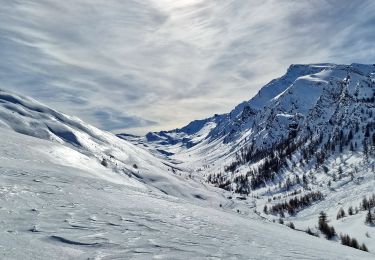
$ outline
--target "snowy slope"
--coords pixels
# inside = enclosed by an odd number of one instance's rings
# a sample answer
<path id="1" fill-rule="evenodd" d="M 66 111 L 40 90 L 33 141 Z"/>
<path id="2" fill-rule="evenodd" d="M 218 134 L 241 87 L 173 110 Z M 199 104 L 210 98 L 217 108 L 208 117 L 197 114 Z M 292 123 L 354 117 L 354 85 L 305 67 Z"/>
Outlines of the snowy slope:
<path id="1" fill-rule="evenodd" d="M 98 129 L 76 118 L 65 115 L 47 107 L 32 99 L 0 90 L 0 127 L 11 129 L 19 133 L 51 141 L 69 147 L 83 156 L 91 159 L 90 164 L 96 165 L 94 169 L 98 168 L 102 170 L 106 168 L 112 172 L 122 176 L 128 183 L 132 183 L 136 186 L 143 186 L 152 187 L 164 193 L 180 197 L 193 198 L 200 197 L 200 185 L 195 182 L 191 181 L 187 178 L 188 172 L 187 172 L 153 156 L 148 152 L 114 136 L 113 134 Z M 56 160 L 64 160 L 70 157 L 70 154 L 61 153 L 54 151 Z M 88 164 L 79 162 L 79 167 L 84 167 Z M 77 165 L 72 157 L 71 165 Z"/>
<path id="2" fill-rule="evenodd" d="M 87 157 L 64 145 L 23 135 L 1 128 L 0 157 L 0 225 L 2 234 L 0 238 L 0 251 L 1 259 L 190 259 L 335 259 L 372 259 L 373 255 L 295 231 L 281 225 L 265 222 L 256 215 L 239 214 L 226 207 L 222 208 L 196 204 L 189 200 L 174 197 L 155 191 L 141 189 L 126 183 L 124 176 L 112 174 L 107 168 L 101 169 L 95 163 L 95 159 Z M 57 161 L 57 153 L 61 156 Z"/>
<path id="3" fill-rule="evenodd" d="M 319 233 L 316 227 L 320 211 L 326 211 L 331 224 L 336 228 L 337 235 L 335 239 L 339 243 L 339 233 L 347 234 L 366 244 L 370 251 L 375 251 L 373 226 L 365 224 L 366 211 L 360 209 L 357 215 L 336 220 L 337 211 L 342 207 L 347 213 L 349 206 L 358 207 L 364 196 L 369 197 L 374 193 L 375 159 L 375 65 L 352 64 L 348 65 L 322 64 L 291 65 L 284 76 L 274 80 L 262 88 L 254 98 L 239 105 L 229 113 L 198 121 L 194 131 L 186 131 L 187 127 L 175 130 L 149 134 L 148 136 L 159 136 L 159 139 L 132 139 L 134 143 L 144 143 L 155 153 L 162 151 L 165 157 L 193 170 L 192 175 L 202 178 L 213 185 L 241 195 L 256 206 L 257 212 L 270 221 L 279 221 L 280 217 L 288 221 L 293 221 L 297 227 L 302 230 L 309 228 Z M 263 210 L 265 206 L 269 207 L 313 193 L 321 192 L 324 198 L 307 205 L 292 214 L 277 212 L 264 215 Z M 193 145 L 187 146 L 183 140 L 196 140 Z"/>

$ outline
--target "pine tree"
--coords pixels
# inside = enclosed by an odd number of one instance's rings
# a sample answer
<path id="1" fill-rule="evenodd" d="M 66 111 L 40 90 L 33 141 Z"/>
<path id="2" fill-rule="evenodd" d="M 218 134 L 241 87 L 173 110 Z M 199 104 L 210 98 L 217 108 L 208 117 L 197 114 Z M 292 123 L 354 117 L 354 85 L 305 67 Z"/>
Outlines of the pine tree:
<path id="1" fill-rule="evenodd" d="M 364 197 L 362 201 L 361 207 L 363 210 L 367 210 L 369 207 L 369 203 L 366 197 Z"/>
<path id="2" fill-rule="evenodd" d="M 345 235 L 341 234 L 340 233 L 340 237 L 342 245 L 350 246 L 348 245 L 350 245 L 351 238 L 346 234 Z"/>
<path id="3" fill-rule="evenodd" d="M 327 222 L 327 216 L 325 212 L 321 211 L 320 213 L 319 220 L 319 226 L 320 226 L 325 223 Z"/>
<path id="4" fill-rule="evenodd" d="M 370 208 L 368 209 L 368 213 L 367 213 L 365 222 L 366 224 L 373 225 L 374 223 L 373 215 Z"/>
<path id="5" fill-rule="evenodd" d="M 295 226 L 293 222 L 290 222 L 288 225 L 288 227 L 292 228 L 290 229 L 295 229 Z"/>
<path id="6" fill-rule="evenodd" d="M 337 219 L 340 219 L 345 217 L 346 216 L 345 212 L 343 208 L 340 208 L 340 209 L 337 215 Z"/>
<path id="7" fill-rule="evenodd" d="M 359 245 L 358 241 L 354 238 L 352 238 L 350 242 L 350 246 L 354 248 L 359 249 Z"/>
<path id="8" fill-rule="evenodd" d="M 368 248 L 367 247 L 363 242 L 359 249 L 363 251 L 364 251 L 368 252 Z"/>
<path id="9" fill-rule="evenodd" d="M 320 214 L 319 219 L 319 223 L 318 221 L 319 226 L 319 230 L 326 236 L 326 238 L 330 240 L 331 239 L 336 235 L 335 229 L 327 224 L 327 217 L 326 213 L 322 211 Z"/>

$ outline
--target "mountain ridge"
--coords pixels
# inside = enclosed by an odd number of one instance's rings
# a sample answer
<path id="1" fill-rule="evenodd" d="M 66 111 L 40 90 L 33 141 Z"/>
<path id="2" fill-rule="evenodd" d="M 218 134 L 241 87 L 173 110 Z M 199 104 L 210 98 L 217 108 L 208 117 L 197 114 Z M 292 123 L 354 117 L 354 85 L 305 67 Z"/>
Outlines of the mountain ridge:
<path id="1" fill-rule="evenodd" d="M 230 136 L 238 132 L 238 126 L 240 125 L 245 128 L 249 128 L 249 122 L 245 120 L 254 115 L 260 109 L 265 106 L 274 99 L 279 99 L 285 90 L 293 85 L 294 91 L 301 91 L 294 84 L 296 80 L 300 81 L 300 88 L 304 87 L 308 82 L 319 81 L 315 74 L 325 71 L 330 71 L 341 72 L 342 75 L 334 75 L 334 77 L 341 77 L 342 80 L 351 73 L 370 76 L 369 75 L 375 71 L 375 65 L 366 65 L 354 63 L 350 65 L 337 65 L 330 63 L 321 63 L 319 64 L 307 64 L 309 65 L 294 64 L 289 67 L 285 75 L 271 81 L 262 88 L 253 98 L 248 101 L 243 102 L 237 106 L 230 112 L 226 114 L 217 115 L 204 119 L 194 121 L 182 128 L 169 131 L 154 132 L 146 135 L 145 141 L 154 142 L 160 141 L 159 144 L 164 145 L 175 145 L 180 142 L 182 146 L 190 148 L 205 139 L 209 139 L 213 140 L 225 136 L 224 142 L 232 140 Z M 199 133 L 206 125 L 209 131 L 203 131 L 206 133 Z M 324 79 L 317 84 L 311 84 L 313 87 L 324 83 Z M 196 138 L 197 133 L 201 137 L 197 142 Z M 315 75 L 313 77 L 302 78 L 308 75 Z M 300 98 L 304 96 L 302 94 L 296 97 Z M 194 127 L 197 121 L 199 125 Z M 203 139 L 203 134 L 207 135 Z M 316 94 L 312 92 L 311 95 Z"/>

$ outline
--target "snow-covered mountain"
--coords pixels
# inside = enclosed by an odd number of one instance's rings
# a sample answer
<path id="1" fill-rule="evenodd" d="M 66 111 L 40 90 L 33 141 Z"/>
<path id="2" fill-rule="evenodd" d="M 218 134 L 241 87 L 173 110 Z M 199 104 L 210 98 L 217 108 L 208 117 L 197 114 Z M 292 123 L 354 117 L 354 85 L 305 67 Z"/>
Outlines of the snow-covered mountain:
<path id="1" fill-rule="evenodd" d="M 195 121 L 180 129 L 149 134 L 143 138 L 127 135 L 116 136 L 89 125 L 77 118 L 65 115 L 26 97 L 0 90 L 0 195 L 2 199 L 0 207 L 0 225 L 3 234 L 0 238 L 1 259 L 48 259 L 52 258 L 73 259 L 148 259 L 152 258 L 173 259 L 297 259 L 372 259 L 375 251 L 375 234 L 372 216 L 375 205 L 374 142 L 374 116 L 375 66 L 355 64 L 349 65 L 318 64 L 314 65 L 292 65 L 284 76 L 269 83 L 250 101 L 242 103 L 229 113 Z M 340 241 L 354 247 L 371 252 L 365 252 L 341 245 Z"/>
<path id="2" fill-rule="evenodd" d="M 354 64 L 350 65 L 320 64 L 310 65 L 291 65 L 284 76 L 273 80 L 262 88 L 257 95 L 250 100 L 240 104 L 229 113 L 195 121 L 180 129 L 147 134 L 144 138 L 133 138 L 132 142 L 147 143 L 172 158 L 187 161 L 203 158 L 208 165 L 220 158 L 227 164 L 234 161 L 239 161 L 238 166 L 254 160 L 258 161 L 269 155 L 266 151 L 271 151 L 286 142 L 300 143 L 306 139 L 323 138 L 325 143 L 337 141 L 338 135 L 348 135 L 351 129 L 351 135 L 358 134 L 352 144 L 362 151 L 364 137 L 367 142 L 366 150 L 372 143 L 372 135 L 374 128 L 373 114 L 375 93 L 375 65 Z M 220 165 L 215 171 L 223 169 L 225 165 Z M 257 154 L 258 159 L 250 158 Z M 237 159 L 246 155 L 248 158 Z"/>
<path id="3" fill-rule="evenodd" d="M 199 178 L 195 179 L 190 170 L 154 156 L 145 150 L 89 125 L 76 118 L 62 114 L 31 99 L 1 90 L 0 95 L 0 195 L 1 259 L 148 259 L 152 258 L 171 259 L 228 259 L 287 259 L 291 258 L 322 259 L 371 259 L 373 255 L 298 232 L 282 225 L 268 222 L 253 212 L 255 205 L 252 201 L 232 200 L 230 193 L 206 184 Z"/>
<path id="4" fill-rule="evenodd" d="M 202 120 L 195 121 L 180 129 L 147 134 L 144 138 L 133 138 L 132 142 L 145 145 L 154 153 L 162 155 L 172 161 L 179 162 L 181 166 L 193 169 L 192 175 L 205 176 L 207 182 L 231 192 L 244 195 L 243 199 L 251 200 L 255 203 L 257 213 L 271 221 L 292 221 L 298 229 L 321 233 L 315 222 L 321 211 L 328 212 L 328 216 L 337 233 L 336 239 L 339 240 L 340 233 L 347 234 L 362 241 L 375 250 L 373 227 L 365 221 L 368 209 L 362 199 L 371 197 L 375 191 L 375 65 L 354 64 L 348 65 L 324 64 L 313 64 L 309 65 L 291 65 L 285 75 L 272 81 L 263 87 L 255 97 L 238 105 L 229 113 Z M 347 217 L 337 219 L 337 213 L 342 207 Z M 356 214 L 349 214 L 349 208 L 356 209 Z M 374 219 L 373 205 L 369 209 Z"/>

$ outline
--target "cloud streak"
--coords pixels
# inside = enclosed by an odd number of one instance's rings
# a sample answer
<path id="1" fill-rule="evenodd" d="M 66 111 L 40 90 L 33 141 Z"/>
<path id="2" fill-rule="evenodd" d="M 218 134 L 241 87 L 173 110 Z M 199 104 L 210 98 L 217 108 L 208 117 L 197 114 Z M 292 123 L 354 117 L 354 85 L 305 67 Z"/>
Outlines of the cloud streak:
<path id="1" fill-rule="evenodd" d="M 282 74 L 291 63 L 335 62 L 340 63 L 373 63 L 375 59 L 375 37 L 373 31 L 375 24 L 375 3 L 371 1 L 302 1 L 174 0 L 64 0 L 6 0 L 0 7 L 0 76 L 2 87 L 29 95 L 67 113 L 75 115 L 100 127 L 108 130 L 123 129 L 129 132 L 143 133 L 148 130 L 167 129 L 181 126 L 191 120 L 230 110 L 238 103 L 253 96 L 264 83 Z"/>

